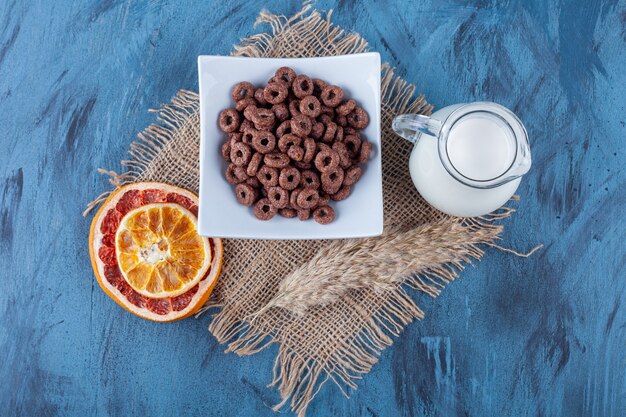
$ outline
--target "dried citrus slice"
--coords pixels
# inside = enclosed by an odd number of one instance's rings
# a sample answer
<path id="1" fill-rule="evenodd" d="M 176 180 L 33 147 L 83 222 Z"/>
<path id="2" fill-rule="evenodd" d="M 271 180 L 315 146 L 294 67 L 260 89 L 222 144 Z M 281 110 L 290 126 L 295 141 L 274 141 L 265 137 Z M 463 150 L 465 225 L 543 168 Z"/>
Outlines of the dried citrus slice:
<path id="1" fill-rule="evenodd" d="M 91 259 L 97 281 L 105 292 L 125 309 L 143 318 L 155 321 L 173 321 L 188 317 L 198 310 L 207 300 L 216 282 L 221 269 L 223 251 L 221 239 L 201 237 L 197 235 L 197 196 L 183 189 L 160 183 L 138 183 L 125 186 L 117 190 L 105 201 L 92 222 L 89 240 Z M 151 272 L 148 279 L 140 277 L 139 270 Z M 134 268 L 131 253 L 135 250 L 137 259 Z M 154 282 L 149 285 L 153 270 L 157 271 Z M 130 274 L 139 264 L 144 266 Z M 136 251 L 140 244 L 143 249 Z"/>

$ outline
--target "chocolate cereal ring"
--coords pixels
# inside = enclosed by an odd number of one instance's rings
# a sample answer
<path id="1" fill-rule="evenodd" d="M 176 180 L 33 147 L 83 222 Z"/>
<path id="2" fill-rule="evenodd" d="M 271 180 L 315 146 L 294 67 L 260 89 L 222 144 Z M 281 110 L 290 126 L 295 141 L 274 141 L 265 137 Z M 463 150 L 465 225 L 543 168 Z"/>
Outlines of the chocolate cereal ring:
<path id="1" fill-rule="evenodd" d="M 359 163 L 364 163 L 368 161 L 370 157 L 372 147 L 371 143 L 367 141 L 363 141 L 361 145 L 361 148 L 358 160 Z"/>
<path id="2" fill-rule="evenodd" d="M 230 158 L 233 164 L 237 166 L 244 166 L 248 164 L 250 160 L 252 155 L 252 150 L 251 152 L 250 146 L 242 142 L 238 142 L 231 145 Z"/>
<path id="3" fill-rule="evenodd" d="M 235 166 L 234 170 L 233 171 L 235 177 L 237 178 L 238 182 L 243 182 L 247 180 L 248 176 L 244 167 L 239 166 Z"/>
<path id="4" fill-rule="evenodd" d="M 242 137 L 243 136 L 242 133 L 229 133 L 228 135 L 229 141 L 231 145 L 238 142 L 243 142 Z"/>
<path id="5" fill-rule="evenodd" d="M 278 184 L 279 175 L 277 169 L 267 166 L 261 166 L 258 171 L 256 176 L 259 181 L 267 188 L 275 186 Z"/>
<path id="6" fill-rule="evenodd" d="M 225 161 L 230 162 L 230 141 L 225 141 L 227 142 L 224 142 L 221 148 L 221 153 L 222 157 Z"/>
<path id="7" fill-rule="evenodd" d="M 254 85 L 249 82 L 244 82 L 239 83 L 234 86 L 231 95 L 232 100 L 236 102 L 246 97 L 253 97 L 254 95 L 255 89 Z"/>
<path id="8" fill-rule="evenodd" d="M 333 150 L 338 153 L 340 160 L 339 164 L 344 170 L 352 165 L 351 157 L 346 145 L 342 142 L 335 142 L 332 146 Z"/>
<path id="9" fill-rule="evenodd" d="M 257 101 L 259 105 L 264 106 L 268 104 L 265 99 L 264 96 L 264 88 L 262 87 L 260 87 L 256 89 L 254 95 L 255 100 Z"/>
<path id="10" fill-rule="evenodd" d="M 261 187 L 261 183 L 260 182 L 256 176 L 251 176 L 244 182 L 247 184 L 256 189 L 260 188 Z"/>
<path id="11" fill-rule="evenodd" d="M 260 130 L 254 132 L 252 139 L 252 145 L 259 153 L 266 154 L 271 152 L 275 150 L 276 144 L 276 139 L 274 135 L 270 132 L 265 130 Z"/>
<path id="12" fill-rule="evenodd" d="M 320 122 L 317 122 L 313 124 L 312 129 L 310 135 L 315 139 L 321 139 L 324 133 L 325 128 L 324 124 Z"/>
<path id="13" fill-rule="evenodd" d="M 336 116 L 335 121 L 339 126 L 346 127 L 348 124 L 346 116 Z"/>
<path id="14" fill-rule="evenodd" d="M 225 177 L 228 183 L 235 185 L 241 182 L 245 181 L 245 178 L 244 180 L 240 180 L 235 174 L 235 168 L 237 168 L 237 166 L 231 163 L 232 164 L 229 164 L 225 171 Z"/>
<path id="15" fill-rule="evenodd" d="M 344 131 L 343 127 L 337 124 L 337 128 L 334 140 L 337 142 L 342 142 L 344 137 Z"/>
<path id="16" fill-rule="evenodd" d="M 350 134 L 345 136 L 343 142 L 346 146 L 348 151 L 353 158 L 356 154 L 357 156 L 360 149 L 361 145 L 361 139 L 359 139 L 359 137 L 355 135 Z"/>
<path id="17" fill-rule="evenodd" d="M 284 134 L 278 141 L 278 147 L 281 152 L 286 153 L 290 147 L 302 144 L 303 139 L 300 137 L 293 134 Z"/>
<path id="18" fill-rule="evenodd" d="M 319 196 L 318 206 L 322 206 L 327 205 L 330 203 L 330 197 L 326 192 L 318 190 Z"/>
<path id="19" fill-rule="evenodd" d="M 251 177 L 255 177 L 260 167 L 261 163 L 263 159 L 263 154 L 259 152 L 255 152 L 252 156 L 248 165 L 246 169 L 246 174 Z"/>
<path id="20" fill-rule="evenodd" d="M 254 98 L 250 97 L 246 97 L 236 102 L 235 108 L 237 111 L 242 112 L 250 105 L 257 105 L 257 101 Z"/>
<path id="21" fill-rule="evenodd" d="M 312 169 L 313 167 L 314 166 L 310 163 L 307 163 L 302 161 L 298 161 L 293 164 L 298 168 L 304 170 Z"/>
<path id="22" fill-rule="evenodd" d="M 279 176 L 278 180 L 278 184 L 284 189 L 289 191 L 293 190 L 298 187 L 301 181 L 301 173 L 296 167 L 289 166 L 282 169 Z"/>
<path id="23" fill-rule="evenodd" d="M 309 209 L 298 209 L 297 212 L 297 216 L 299 220 L 304 221 L 308 220 L 309 219 L 311 214 L 311 210 Z"/>
<path id="24" fill-rule="evenodd" d="M 299 207 L 306 209 L 310 209 L 317 206 L 319 199 L 319 195 L 317 190 L 312 188 L 304 188 L 297 197 L 297 203 Z"/>
<path id="25" fill-rule="evenodd" d="M 286 218 L 294 218 L 297 216 L 297 212 L 295 209 L 291 208 L 284 208 L 277 211 L 282 216 Z"/>
<path id="26" fill-rule="evenodd" d="M 346 116 L 347 118 L 348 124 L 352 127 L 356 129 L 364 129 L 369 123 L 369 116 L 362 107 L 356 107 L 351 113 Z"/>
<path id="27" fill-rule="evenodd" d="M 318 175 L 315 171 L 311 170 L 303 170 L 301 173 L 300 185 L 305 188 L 319 189 L 321 184 L 320 179 Z"/>
<path id="28" fill-rule="evenodd" d="M 252 113 L 252 120 L 256 128 L 260 130 L 264 129 L 268 129 L 272 127 L 275 121 L 275 115 L 270 109 L 258 108 Z"/>
<path id="29" fill-rule="evenodd" d="M 301 188 L 297 188 L 293 190 L 292 190 L 290 194 L 290 203 L 289 203 L 291 207 L 297 210 L 301 209 L 300 208 L 297 203 L 297 198 L 299 194 L 302 190 Z"/>
<path id="30" fill-rule="evenodd" d="M 326 106 L 334 108 L 338 106 L 341 102 L 343 100 L 344 94 L 343 90 L 340 87 L 332 85 L 327 85 L 322 91 L 320 95 L 321 100 Z"/>
<path id="31" fill-rule="evenodd" d="M 254 129 L 254 124 L 249 120 L 244 118 L 243 122 L 242 120 L 239 127 L 239 132 L 242 133 L 245 131 L 250 129 Z"/>
<path id="32" fill-rule="evenodd" d="M 314 118 L 318 117 L 321 113 L 321 104 L 319 100 L 314 96 L 310 95 L 301 99 L 299 105 L 299 109 L 301 113 L 307 116 Z"/>
<path id="33" fill-rule="evenodd" d="M 259 132 L 253 127 L 248 129 L 243 132 L 241 138 L 241 142 L 251 145 L 253 145 L 254 138 L 257 134 Z"/>
<path id="34" fill-rule="evenodd" d="M 249 206 L 253 205 L 255 201 L 258 196 L 258 192 L 254 188 L 249 185 L 245 183 L 241 183 L 236 185 L 235 189 L 235 193 L 237 201 L 245 206 Z"/>
<path id="35" fill-rule="evenodd" d="M 351 186 L 347 185 L 343 185 L 335 194 L 331 195 L 331 199 L 334 201 L 341 201 L 345 199 L 350 195 L 351 191 Z"/>
<path id="36" fill-rule="evenodd" d="M 243 114 L 245 119 L 251 121 L 249 122 L 253 122 L 253 116 L 254 114 L 258 108 L 257 106 L 249 105 L 244 109 Z"/>
<path id="37" fill-rule="evenodd" d="M 341 116 L 346 116 L 354 110 L 356 106 L 356 101 L 352 99 L 350 99 L 340 105 L 336 107 L 336 113 Z"/>
<path id="38" fill-rule="evenodd" d="M 352 166 L 345 171 L 345 174 L 343 184 L 345 186 L 351 186 L 355 184 L 360 178 L 362 174 L 362 169 L 358 166 Z"/>
<path id="39" fill-rule="evenodd" d="M 331 195 L 337 192 L 341 187 L 344 180 L 344 169 L 337 167 L 336 169 L 324 172 L 321 175 L 321 179 L 322 189 L 326 192 Z"/>
<path id="40" fill-rule="evenodd" d="M 287 154 L 275 152 L 265 154 L 264 158 L 264 162 L 268 167 L 279 168 L 283 168 L 289 165 L 290 159 Z"/>
<path id="41" fill-rule="evenodd" d="M 326 128 L 323 136 L 321 140 L 328 143 L 332 142 L 334 140 L 337 130 L 337 124 L 333 122 L 331 122 L 326 125 Z"/>
<path id="42" fill-rule="evenodd" d="M 297 162 L 302 161 L 303 157 L 304 157 L 305 151 L 300 145 L 296 145 L 292 146 L 288 149 L 287 154 L 291 160 L 295 161 Z"/>
<path id="43" fill-rule="evenodd" d="M 277 208 L 271 204 L 269 198 L 261 198 L 256 204 L 254 208 L 254 213 L 257 218 L 261 220 L 269 220 L 275 216 L 277 212 Z"/>
<path id="44" fill-rule="evenodd" d="M 312 94 L 313 92 L 314 86 L 313 82 L 308 76 L 304 75 L 297 75 L 293 81 L 292 88 L 293 93 L 296 97 L 301 98 Z"/>
<path id="45" fill-rule="evenodd" d="M 274 186 L 269 188 L 267 197 L 272 205 L 278 209 L 284 208 L 288 205 L 289 201 L 289 195 L 288 191 L 278 186 Z"/>
<path id="46" fill-rule="evenodd" d="M 291 130 L 291 121 L 289 120 L 285 120 L 280 124 L 276 130 L 276 137 L 280 138 L 286 134 L 288 134 L 292 133 Z"/>
<path id="47" fill-rule="evenodd" d="M 288 87 L 281 83 L 269 83 L 264 89 L 263 93 L 265 101 L 271 104 L 275 104 L 282 103 L 286 98 L 288 94 Z"/>
<path id="48" fill-rule="evenodd" d="M 278 69 L 275 73 L 274 77 L 283 81 L 290 87 L 292 84 L 297 75 L 295 71 L 291 68 L 286 66 Z"/>
<path id="49" fill-rule="evenodd" d="M 302 159 L 302 162 L 307 163 L 311 162 L 315 156 L 316 150 L 317 148 L 315 140 L 311 138 L 308 137 L 304 139 L 304 143 L 303 144 L 305 152 Z"/>
<path id="50" fill-rule="evenodd" d="M 333 208 L 327 205 L 319 207 L 313 211 L 313 217 L 316 222 L 323 225 L 331 223 L 335 218 L 335 212 Z"/>
<path id="51" fill-rule="evenodd" d="M 296 99 L 294 99 L 289 102 L 288 108 L 291 116 L 293 117 L 301 114 L 299 110 L 299 106 L 300 100 Z"/>
<path id="52" fill-rule="evenodd" d="M 298 114 L 300 115 L 293 116 L 291 120 L 291 129 L 294 134 L 301 137 L 305 137 L 309 135 L 311 131 L 312 127 L 312 121 L 309 117 L 302 114 Z"/>
<path id="53" fill-rule="evenodd" d="M 331 149 L 321 149 L 316 156 L 314 162 L 317 169 L 322 173 L 334 170 L 334 169 L 338 168 L 340 160 L 339 156 L 336 152 Z"/>
<path id="54" fill-rule="evenodd" d="M 240 122 L 240 118 L 239 114 L 235 109 L 231 108 L 222 111 L 219 116 L 219 126 L 222 131 L 229 133 L 236 131 L 239 126 Z"/>
<path id="55" fill-rule="evenodd" d="M 320 79 L 313 79 L 314 89 L 313 94 L 317 96 L 319 96 L 324 88 L 328 85 L 328 83 Z"/>
<path id="56" fill-rule="evenodd" d="M 290 115 L 289 112 L 287 105 L 286 106 L 284 103 L 274 104 L 271 109 L 274 113 L 276 117 L 276 119 L 282 122 L 288 119 Z"/>

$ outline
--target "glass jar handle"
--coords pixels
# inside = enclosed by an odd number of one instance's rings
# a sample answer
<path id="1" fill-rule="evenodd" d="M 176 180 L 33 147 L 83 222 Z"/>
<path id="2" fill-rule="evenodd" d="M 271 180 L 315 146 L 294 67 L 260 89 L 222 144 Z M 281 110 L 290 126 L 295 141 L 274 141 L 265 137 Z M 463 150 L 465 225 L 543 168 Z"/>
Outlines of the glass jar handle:
<path id="1" fill-rule="evenodd" d="M 443 123 L 440 121 L 427 116 L 415 114 L 405 114 L 395 117 L 392 123 L 392 128 L 396 134 L 415 144 L 417 140 L 416 132 L 421 132 L 434 137 L 438 137 L 442 127 Z"/>

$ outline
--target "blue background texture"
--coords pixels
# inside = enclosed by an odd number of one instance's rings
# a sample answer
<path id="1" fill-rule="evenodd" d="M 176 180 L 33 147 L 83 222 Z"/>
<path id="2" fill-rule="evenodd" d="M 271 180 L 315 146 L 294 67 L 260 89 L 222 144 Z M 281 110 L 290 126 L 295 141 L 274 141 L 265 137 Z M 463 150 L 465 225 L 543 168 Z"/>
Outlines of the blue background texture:
<path id="1" fill-rule="evenodd" d="M 435 300 L 421 297 L 427 319 L 411 324 L 346 401 L 332 384 L 326 384 L 309 408 L 309 416 L 626 416 L 626 172 L 626 2 L 610 0 L 489 0 L 355 1 L 338 0 L 315 3 L 320 10 L 334 9 L 333 22 L 358 33 L 436 106 L 479 100 L 498 101 L 518 114 L 528 128 L 535 165 L 521 183 L 516 215 L 506 220 L 503 245 L 524 251 L 542 242 L 546 247 L 527 260 L 489 249 L 481 262 L 470 267 Z M 92 275 L 86 240 L 91 219 L 80 216 L 85 205 L 109 186 L 96 167 L 118 170 L 136 133 L 154 120 L 147 110 L 167 101 L 181 88 L 197 90 L 196 58 L 200 54 L 227 54 L 240 38 L 254 33 L 252 23 L 262 8 L 289 16 L 300 9 L 301 3 L 248 1 L 32 1 L 0 0 L 0 416 L 275 416 L 269 407 L 279 401 L 277 391 L 265 387 L 271 380 L 275 346 L 249 358 L 226 354 L 207 330 L 209 316 L 165 325 L 144 321 L 123 311 L 100 290 Z"/>

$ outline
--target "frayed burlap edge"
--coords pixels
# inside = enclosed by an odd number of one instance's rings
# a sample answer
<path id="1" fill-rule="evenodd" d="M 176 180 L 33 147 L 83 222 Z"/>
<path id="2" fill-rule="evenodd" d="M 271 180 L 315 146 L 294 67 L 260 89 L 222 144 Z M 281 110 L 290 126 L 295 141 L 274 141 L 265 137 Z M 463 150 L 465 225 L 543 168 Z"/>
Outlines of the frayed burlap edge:
<path id="1" fill-rule="evenodd" d="M 283 336 L 257 317 L 250 321 L 237 309 L 222 309 L 215 314 L 209 329 L 219 342 L 229 344 L 227 351 L 248 355 L 256 353 L 273 343 L 278 343 L 278 355 L 275 362 L 272 386 L 278 387 L 283 402 L 273 408 L 277 410 L 287 403 L 300 417 L 304 415 L 309 404 L 326 381 L 333 380 L 347 398 L 346 387 L 356 389 L 356 381 L 369 372 L 381 353 L 411 321 L 424 318 L 424 313 L 414 302 L 407 290 L 414 289 L 436 298 L 447 284 L 456 278 L 465 265 L 481 258 L 484 253 L 480 244 L 493 245 L 502 232 L 502 226 L 493 222 L 511 216 L 514 210 L 510 208 L 503 208 L 496 213 L 476 219 L 454 219 L 444 216 L 438 221 L 413 229 L 413 233 L 439 233 L 441 227 L 450 227 L 465 235 L 453 259 L 440 265 L 432 265 L 409 276 L 393 290 L 382 293 L 380 307 L 372 313 L 355 335 L 341 343 L 332 356 L 321 362 L 313 358 L 303 356 L 282 340 Z M 291 18 L 262 12 L 254 25 L 270 24 L 272 33 L 262 33 L 242 40 L 242 44 L 234 48 L 233 55 L 254 57 L 269 56 L 291 56 L 316 55 L 335 55 L 365 52 L 368 43 L 357 34 L 348 34 L 330 23 L 330 13 L 324 18 L 308 5 Z M 165 152 L 179 132 L 186 129 L 188 124 L 198 123 L 198 97 L 196 93 L 182 90 L 171 101 L 156 111 L 158 123 L 151 125 L 138 135 L 139 141 L 131 143 L 130 158 L 122 162 L 125 172 L 121 174 L 104 170 L 99 171 L 110 176 L 110 183 L 116 188 L 126 184 L 154 178 L 154 161 Z M 388 115 L 407 113 L 429 114 L 432 108 L 422 96 L 415 98 L 415 87 L 394 75 L 393 69 L 385 64 L 382 69 L 383 112 Z M 298 44 L 290 49 L 281 49 L 276 37 L 288 37 L 295 32 L 307 34 L 297 37 Z M 225 301 L 213 297 L 199 314 L 209 309 L 223 306 Z M 101 195 L 86 208 L 85 215 L 107 198 L 112 191 Z M 197 191 L 197 173 L 188 181 L 181 186 Z M 394 225 L 386 221 L 385 234 L 395 232 Z M 341 247 L 342 242 L 336 242 L 337 248 Z"/>

